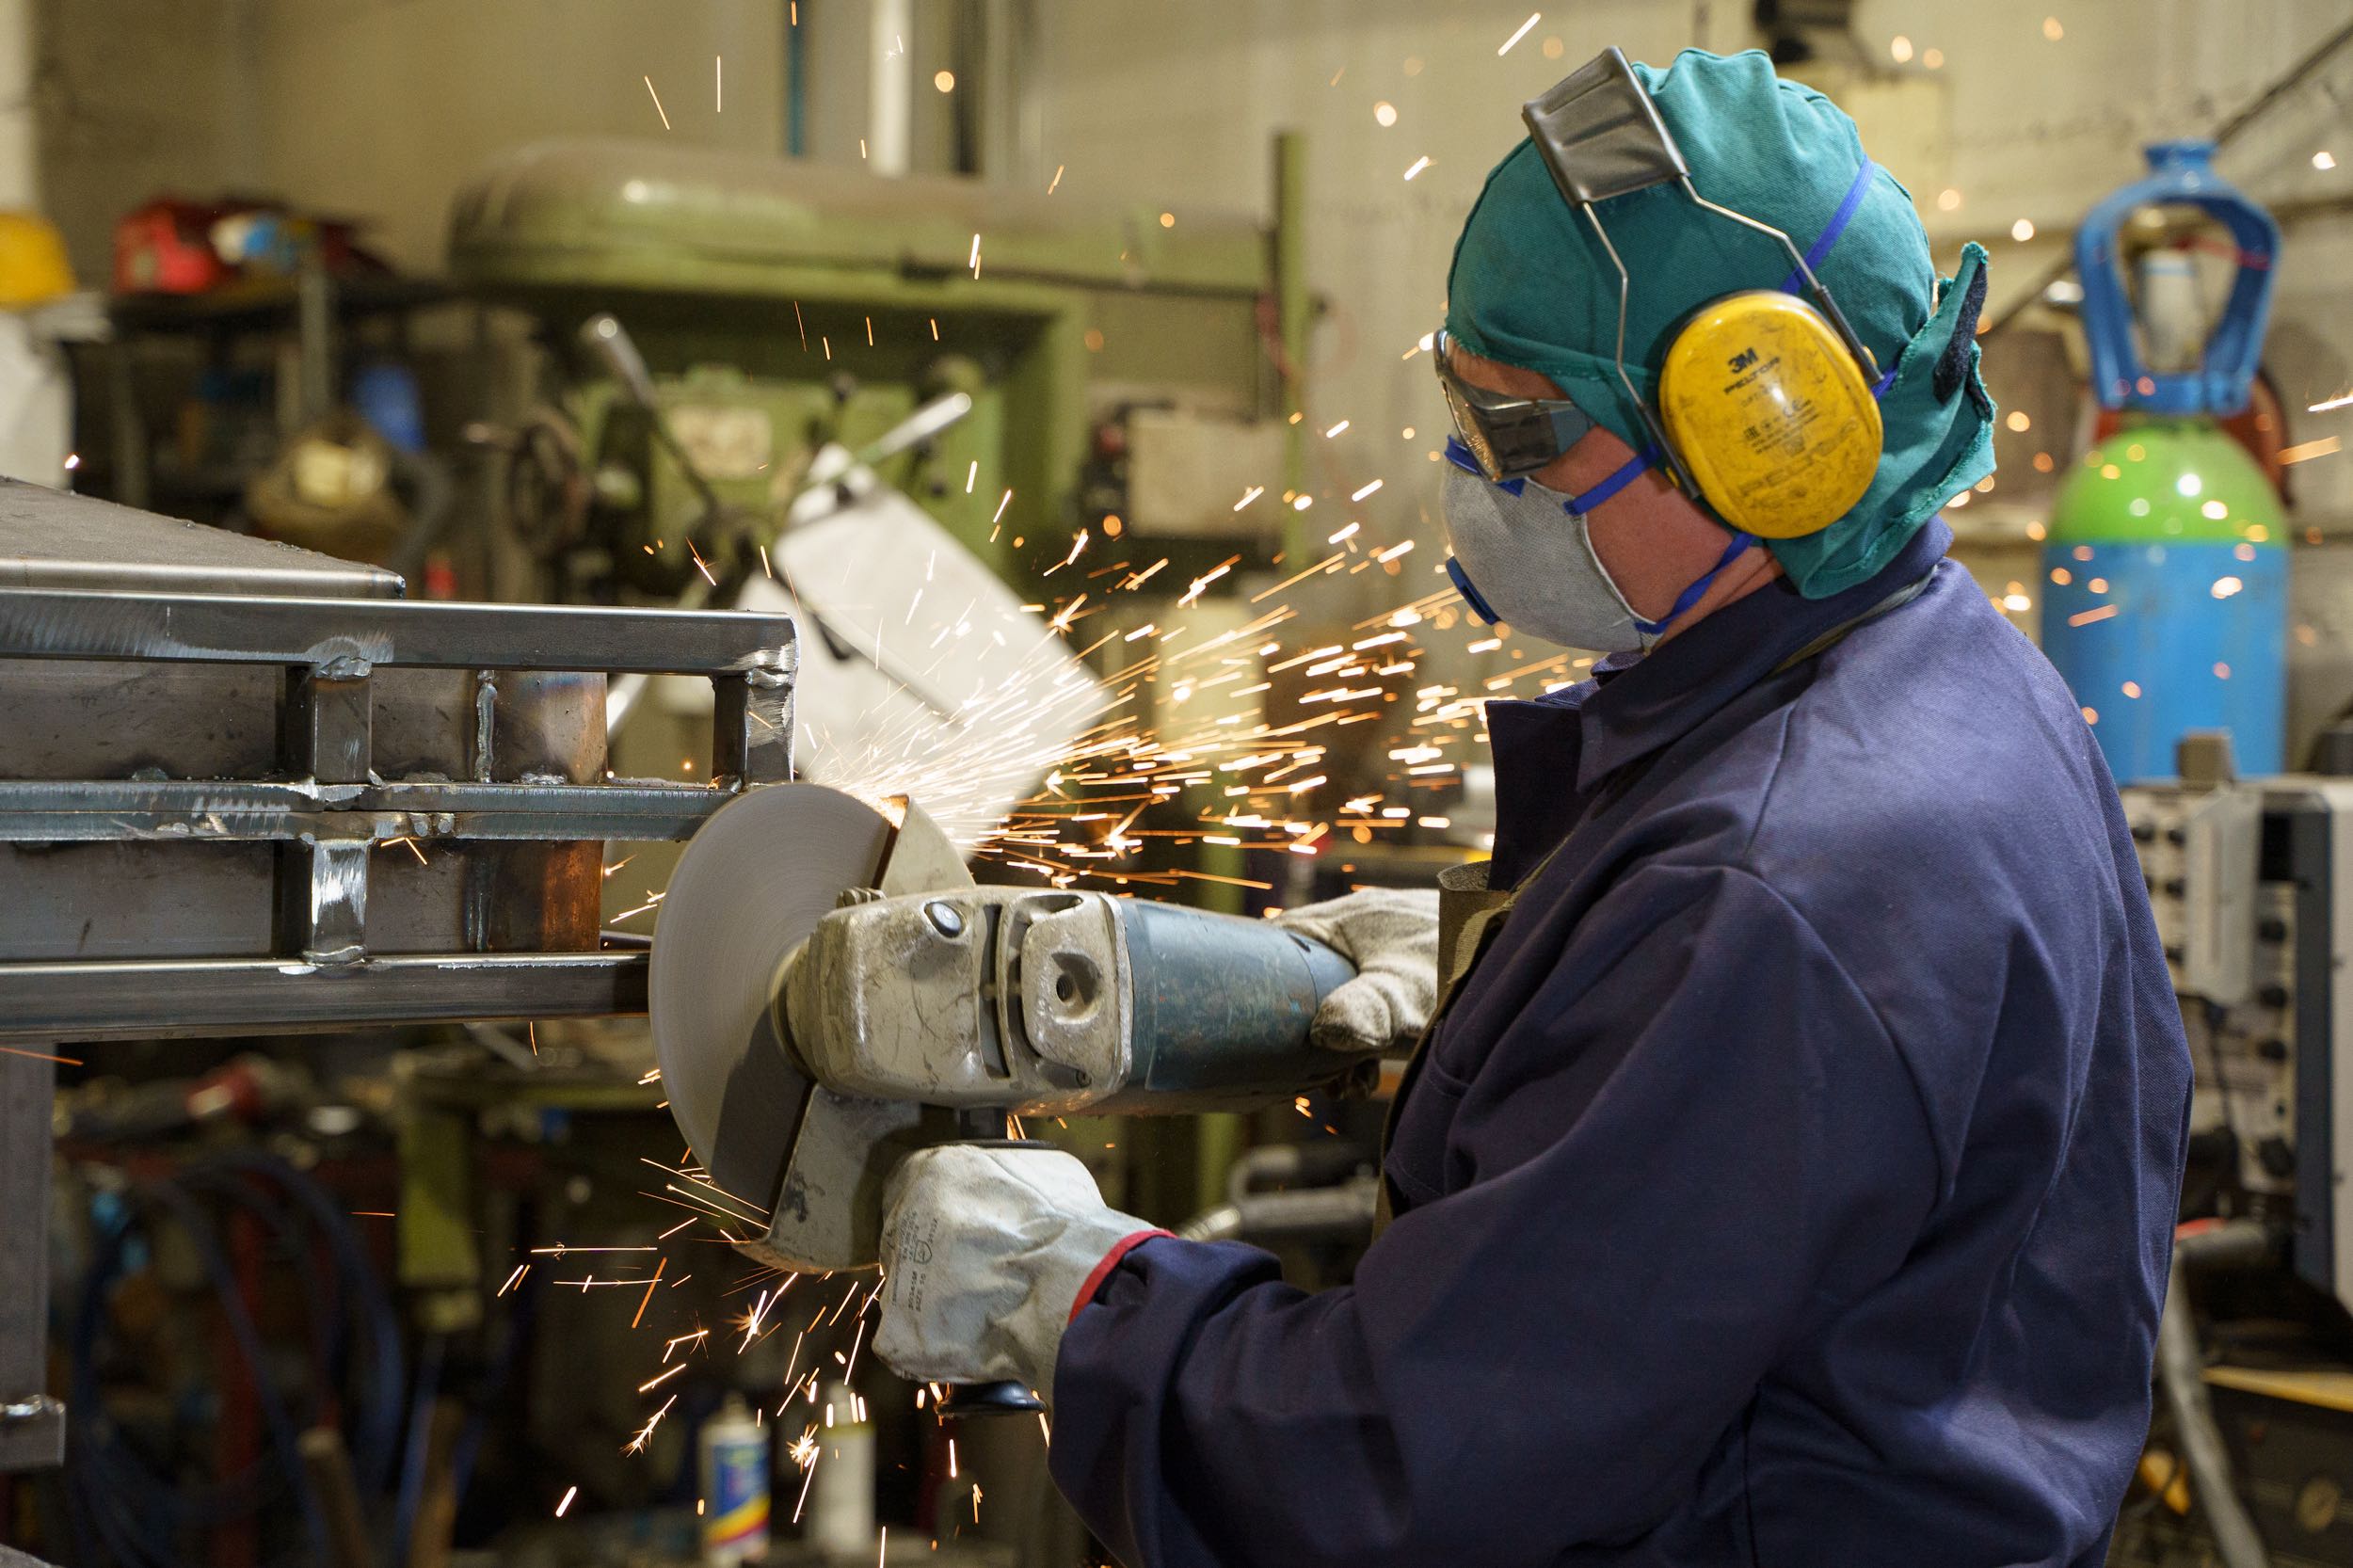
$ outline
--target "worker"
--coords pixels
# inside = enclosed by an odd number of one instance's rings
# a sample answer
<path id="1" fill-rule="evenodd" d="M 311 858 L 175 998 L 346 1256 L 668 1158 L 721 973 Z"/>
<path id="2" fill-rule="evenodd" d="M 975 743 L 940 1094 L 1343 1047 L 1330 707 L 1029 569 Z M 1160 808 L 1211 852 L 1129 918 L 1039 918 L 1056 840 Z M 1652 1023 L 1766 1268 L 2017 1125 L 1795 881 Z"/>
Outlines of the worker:
<path id="1" fill-rule="evenodd" d="M 1443 505 L 1464 593 L 1524 636 L 1609 654 L 1582 685 L 1487 710 L 1498 793 L 1490 904 L 1446 956 L 1470 962 L 1408 1065 L 1381 1168 L 1388 1215 L 1347 1287 L 1304 1294 L 1255 1248 L 1176 1240 L 1107 1208 L 1081 1164 L 1061 1152 L 952 1145 L 915 1155 L 896 1176 L 880 1353 L 914 1378 L 1020 1378 L 1052 1402 L 1050 1471 L 1088 1526 L 1128 1568 L 1476 1564 L 2096 1566 L 2148 1428 L 2152 1361 L 2185 1142 L 2190 1072 L 2176 1003 L 2118 796 L 2074 697 L 1956 562 L 1936 509 L 1992 472 L 1992 404 L 1977 375 L 1985 254 L 1973 245 L 1942 286 L 1907 192 L 1866 159 L 1851 121 L 1757 55 L 1682 54 L 1670 68 L 1632 67 L 1690 175 L 1579 205 L 1532 136 L 1493 170 L 1454 250 L 1439 366 L 1456 427 Z M 1753 537 L 1672 467 L 1657 416 L 1660 358 L 1701 305 L 1812 273 L 1849 326 L 1881 435 L 1858 499 L 1789 536 Z M 1411 895 L 1361 893 L 1290 916 L 1365 969 L 1330 1000 L 1329 1033 L 1351 1040 L 1421 1026 L 1438 984 L 1433 920 Z M 1698 199 L 1786 232 L 1810 266 Z M 1697 440 L 1665 428 L 1682 470 L 1705 473 Z M 1615 251 L 1630 273 L 1621 360 Z"/>

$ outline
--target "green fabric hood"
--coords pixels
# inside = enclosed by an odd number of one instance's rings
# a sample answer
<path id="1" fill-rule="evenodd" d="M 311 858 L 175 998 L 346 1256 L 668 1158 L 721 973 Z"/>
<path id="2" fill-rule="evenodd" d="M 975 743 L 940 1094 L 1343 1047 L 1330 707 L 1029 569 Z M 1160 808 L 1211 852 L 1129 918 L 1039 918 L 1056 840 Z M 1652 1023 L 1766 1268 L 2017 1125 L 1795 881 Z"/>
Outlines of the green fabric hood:
<path id="1" fill-rule="evenodd" d="M 1823 598 L 1872 577 L 1949 498 L 1993 472 L 1993 404 L 1978 376 L 1974 328 L 1984 291 L 1985 251 L 1967 244 L 1956 277 L 1940 281 L 1908 192 L 1889 174 L 1878 169 L 1817 273 L 1892 381 L 1880 398 L 1885 444 L 1876 478 L 1859 504 L 1820 534 L 1766 542 L 1802 595 Z M 1620 280 L 1587 220 L 1561 196 L 1533 143 L 1524 138 L 1491 172 L 1457 242 L 1449 280 L 1448 331 L 1471 352 L 1547 376 L 1602 424 L 1639 450 L 1649 432 L 1620 381 L 1613 359 Z M 1691 49 L 1664 70 L 1634 64 L 1688 162 L 1694 188 L 1708 200 L 1785 230 L 1802 252 L 1829 227 L 1865 164 L 1854 122 L 1816 90 L 1778 78 L 1762 52 L 1721 56 Z M 1778 242 L 1698 207 L 1671 184 L 1607 200 L 1594 209 L 1632 277 L 1626 312 L 1626 369 L 1645 397 L 1654 394 L 1656 368 L 1681 320 L 1705 301 L 1742 289 L 1780 286 L 1792 268 Z"/>

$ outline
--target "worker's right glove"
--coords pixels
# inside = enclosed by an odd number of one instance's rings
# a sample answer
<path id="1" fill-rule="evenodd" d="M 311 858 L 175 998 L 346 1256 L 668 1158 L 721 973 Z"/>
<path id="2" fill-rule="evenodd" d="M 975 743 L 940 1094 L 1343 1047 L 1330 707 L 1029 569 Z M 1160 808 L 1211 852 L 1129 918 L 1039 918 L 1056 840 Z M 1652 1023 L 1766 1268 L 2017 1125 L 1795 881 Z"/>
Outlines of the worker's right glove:
<path id="1" fill-rule="evenodd" d="M 1369 888 L 1276 916 L 1278 925 L 1326 944 L 1354 964 L 1358 976 L 1330 992 L 1312 1021 L 1311 1036 L 1317 1045 L 1339 1051 L 1361 1053 L 1385 1051 L 1408 1044 L 1427 1026 L 1437 998 L 1438 895 L 1435 889 Z"/>

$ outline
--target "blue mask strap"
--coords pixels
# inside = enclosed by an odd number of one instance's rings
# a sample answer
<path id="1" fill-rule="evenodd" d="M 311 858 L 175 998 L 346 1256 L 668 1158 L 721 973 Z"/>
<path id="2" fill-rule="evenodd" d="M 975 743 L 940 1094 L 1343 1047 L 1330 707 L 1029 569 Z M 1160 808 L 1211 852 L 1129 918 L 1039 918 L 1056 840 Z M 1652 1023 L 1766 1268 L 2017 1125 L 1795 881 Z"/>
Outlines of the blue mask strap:
<path id="1" fill-rule="evenodd" d="M 1445 458 L 1454 466 L 1482 480 L 1486 479 L 1485 472 L 1474 456 L 1458 437 L 1449 435 L 1445 443 Z M 1525 487 L 1524 478 L 1516 477 L 1500 481 L 1487 481 L 1515 497 L 1521 495 Z"/>
<path id="2" fill-rule="evenodd" d="M 1857 175 L 1830 220 L 1804 254 L 1805 267 L 1817 274 L 1841 234 L 1857 212 L 1870 186 L 1877 166 L 1865 157 Z M 1797 294 L 1804 289 L 1803 273 L 1793 267 L 1780 287 L 1785 293 Z"/>
<path id="3" fill-rule="evenodd" d="M 1493 609 L 1477 590 L 1458 561 L 1449 555 L 1446 563 L 1446 570 L 1451 582 L 1469 610 L 1482 624 L 1490 626 L 1497 624 L 1498 618 Z"/>
<path id="4" fill-rule="evenodd" d="M 1644 447 L 1593 488 L 1565 497 L 1564 506 L 1571 516 L 1582 518 L 1618 493 L 1658 461 L 1663 455 L 1655 445 Z"/>
<path id="5" fill-rule="evenodd" d="M 1644 635 L 1656 635 L 1695 605 L 1717 576 L 1756 542 L 1753 536 L 1737 531 L 1715 564 L 1680 594 L 1664 616 L 1650 622 L 1635 616 L 1632 624 Z M 1600 483 L 1565 500 L 1564 510 L 1581 519 L 1630 484 L 1635 478 L 1655 465 L 1662 455 L 1655 445 L 1645 447 Z M 1465 582 L 1457 575 L 1457 588 L 1465 588 Z M 1472 597 L 1465 591 L 1466 603 Z"/>
<path id="6" fill-rule="evenodd" d="M 1806 267 L 1817 273 L 1860 207 L 1870 187 L 1877 166 L 1865 156 L 1855 178 L 1831 219 L 1804 254 Z M 1881 399 L 1896 378 L 1896 369 L 1891 365 L 1871 387 L 1873 398 Z M 1794 295 L 1804 291 L 1803 274 L 1793 267 L 1781 285 L 1781 291 Z"/>
<path id="7" fill-rule="evenodd" d="M 1716 578 L 1756 541 L 1753 536 L 1737 532 L 1715 565 L 1682 592 L 1665 616 L 1652 622 L 1636 617 L 1632 623 L 1645 635 L 1657 635 L 1693 606 Z"/>

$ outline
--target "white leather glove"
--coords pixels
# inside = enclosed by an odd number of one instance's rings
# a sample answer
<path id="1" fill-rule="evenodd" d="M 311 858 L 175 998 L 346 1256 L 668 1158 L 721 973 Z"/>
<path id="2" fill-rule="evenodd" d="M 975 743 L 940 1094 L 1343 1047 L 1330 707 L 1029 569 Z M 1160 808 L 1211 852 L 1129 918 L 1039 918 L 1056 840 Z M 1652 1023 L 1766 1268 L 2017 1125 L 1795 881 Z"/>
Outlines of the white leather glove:
<path id="1" fill-rule="evenodd" d="M 1336 1050 L 1361 1053 L 1384 1051 L 1411 1042 L 1427 1025 L 1437 1000 L 1438 896 L 1435 889 L 1366 888 L 1335 900 L 1289 911 L 1275 917 L 1278 925 L 1327 944 L 1356 966 L 1357 977 L 1335 989 L 1324 1000 L 1310 1027 L 1314 1043 Z"/>
<path id="2" fill-rule="evenodd" d="M 920 1150 L 904 1160 L 891 1176 L 880 1250 L 888 1282 L 874 1349 L 891 1368 L 908 1380 L 969 1383 L 1012 1379 L 1049 1402 L 1060 1341 L 1081 1289 L 1107 1257 L 1148 1236 L 1167 1234 L 1105 1206 L 1091 1174 L 1078 1159 L 1048 1144 L 1013 1149 L 952 1144 Z"/>

